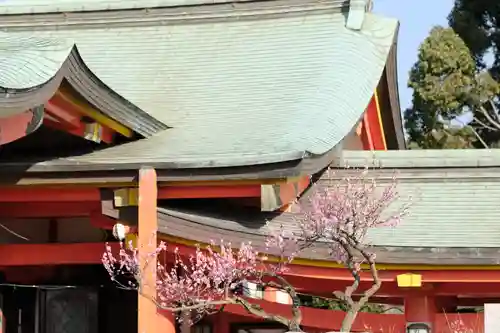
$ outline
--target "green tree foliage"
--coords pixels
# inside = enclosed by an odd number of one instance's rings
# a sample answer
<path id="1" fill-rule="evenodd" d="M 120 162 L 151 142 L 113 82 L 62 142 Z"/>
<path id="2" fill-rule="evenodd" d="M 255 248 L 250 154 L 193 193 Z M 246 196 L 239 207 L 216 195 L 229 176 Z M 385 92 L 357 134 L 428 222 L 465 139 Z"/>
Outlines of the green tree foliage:
<path id="1" fill-rule="evenodd" d="M 475 60 L 463 40 L 450 28 L 438 27 L 432 29 L 429 36 L 424 40 L 419 49 L 418 58 L 410 72 L 408 86 L 413 89 L 413 104 L 404 112 L 405 126 L 409 139 L 411 148 L 433 149 L 446 148 L 472 148 L 487 145 L 481 137 L 477 127 L 484 128 L 478 121 L 483 118 L 484 104 L 496 96 L 499 86 L 487 72 L 479 72 Z M 474 124 L 464 123 L 462 119 L 468 112 L 473 114 Z"/>
<path id="2" fill-rule="evenodd" d="M 494 78 L 498 81 L 500 77 L 500 1 L 496 0 L 455 0 L 454 6 L 448 18 L 449 24 L 462 39 L 468 47 L 474 58 L 479 69 L 488 69 Z M 493 64 L 489 66 L 485 60 L 485 56 L 489 53 L 493 56 Z"/>
<path id="3" fill-rule="evenodd" d="M 476 63 L 478 70 L 482 71 L 486 71 L 498 82 L 500 82 L 500 1 L 496 0 L 455 0 L 454 6 L 448 17 L 449 24 L 462 39 L 468 47 Z M 495 106 L 498 111 L 500 104 L 498 97 L 486 109 L 494 117 L 489 119 L 483 115 L 478 115 L 478 120 L 483 122 L 483 126 L 478 126 L 478 132 L 490 147 L 499 147 L 500 137 L 500 125 L 497 116 L 499 113 L 491 109 Z"/>
<path id="4" fill-rule="evenodd" d="M 308 307 L 316 308 L 321 309 L 335 310 L 347 312 L 348 310 L 348 305 L 341 301 L 337 299 L 333 299 L 313 296 L 305 295 L 300 295 L 302 305 Z M 361 308 L 360 312 L 378 313 L 382 313 L 386 312 L 386 308 L 384 305 L 374 304 L 367 304 Z"/>

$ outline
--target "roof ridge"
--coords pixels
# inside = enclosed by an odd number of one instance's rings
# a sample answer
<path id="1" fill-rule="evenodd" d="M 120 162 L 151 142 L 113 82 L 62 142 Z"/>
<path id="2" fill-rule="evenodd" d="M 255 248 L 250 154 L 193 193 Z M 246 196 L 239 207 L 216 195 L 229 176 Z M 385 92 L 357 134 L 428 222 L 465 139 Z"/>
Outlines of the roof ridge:
<path id="1" fill-rule="evenodd" d="M 162 8 L 184 7 L 197 6 L 210 6 L 224 4 L 228 4 L 264 2 L 273 3 L 277 0 L 104 0 L 60 0 L 55 3 L 54 1 L 34 0 L 20 0 L 22 1 L 11 2 L 4 4 L 0 3 L 0 15 L 38 14 L 49 13 L 64 13 L 66 14 L 74 12 L 94 12 L 103 11 L 108 12 L 112 11 L 135 10 Z M 351 0 L 330 0 L 329 3 L 338 4 L 344 6 L 348 6 Z M 322 2 L 321 0 L 316 2 Z"/>
<path id="2" fill-rule="evenodd" d="M 346 12 L 350 7 L 350 0 L 235 0 L 230 1 L 224 0 L 213 0 L 209 3 L 204 0 L 170 0 L 180 3 L 192 2 L 192 5 L 165 6 L 148 7 L 144 5 L 130 8 L 99 10 L 92 11 L 88 10 L 73 11 L 69 10 L 63 11 L 63 7 L 54 7 L 52 11 L 36 11 L 32 12 L 19 10 L 5 9 L 2 13 L 2 7 L 0 3 L 0 27 L 10 29 L 20 30 L 33 28 L 44 29 L 56 26 L 107 26 L 117 23 L 121 26 L 166 23 L 181 23 L 187 21 L 195 21 L 240 19 L 285 14 L 294 14 L 308 12 L 320 12 L 329 11 Z"/>

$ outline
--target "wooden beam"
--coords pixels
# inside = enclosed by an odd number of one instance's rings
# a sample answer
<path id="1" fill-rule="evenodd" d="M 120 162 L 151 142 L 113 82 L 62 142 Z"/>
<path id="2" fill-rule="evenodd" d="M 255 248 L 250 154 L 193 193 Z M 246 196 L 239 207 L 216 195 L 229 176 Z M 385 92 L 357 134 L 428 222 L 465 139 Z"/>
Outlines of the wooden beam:
<path id="1" fill-rule="evenodd" d="M 102 214 L 100 210 L 95 210 L 91 212 L 90 217 L 90 221 L 91 225 L 97 228 L 107 230 L 112 230 L 115 224 L 117 223 L 121 223 L 125 225 L 129 228 L 129 233 L 137 233 L 137 225 L 131 225 L 124 221 L 121 221 Z"/>
<path id="2" fill-rule="evenodd" d="M 52 99 L 52 101 L 65 108 L 72 109 L 83 115 L 84 115 L 109 128 L 126 137 L 132 137 L 134 133 L 132 130 L 109 117 L 105 115 L 87 102 L 82 100 L 76 96 L 76 94 L 69 85 L 63 82 L 63 83 Z"/>
<path id="3" fill-rule="evenodd" d="M 465 282 L 458 283 L 456 282 L 452 282 L 450 283 L 441 283 L 435 286 L 433 292 L 437 295 L 444 295 L 449 296 L 464 295 L 479 297 L 500 297 L 500 291 L 498 287 L 498 282 L 469 283 Z"/>
<path id="4" fill-rule="evenodd" d="M 61 126 L 65 127 L 76 128 L 80 125 L 81 121 L 81 115 L 75 112 L 70 109 L 66 109 L 57 104 L 58 100 L 54 99 L 55 100 L 49 100 L 45 105 L 45 111 L 50 117 L 54 118 L 61 123 Z"/>
<path id="5" fill-rule="evenodd" d="M 105 250 L 105 243 L 75 243 L 73 244 L 20 244 L 0 245 L 0 266 L 6 267 L 9 266 L 26 266 L 49 265 L 84 264 L 97 264 L 101 263 L 102 255 Z M 112 244 L 118 253 L 119 244 Z"/>
<path id="6" fill-rule="evenodd" d="M 425 284 L 420 288 L 399 288 L 395 282 L 388 281 L 383 283 L 380 289 L 377 293 L 377 297 L 403 297 L 406 295 L 412 295 L 424 292 L 430 292 L 434 295 L 439 296 L 453 296 L 460 295 L 472 297 L 500 297 L 500 290 L 494 286 L 499 283 L 483 282 L 470 283 L 464 282 L 460 283 L 452 282 L 430 283 Z M 353 282 L 351 281 L 316 279 L 307 277 L 293 276 L 294 277 L 287 276 L 287 280 L 298 290 L 303 293 L 327 297 L 332 297 L 332 292 L 336 290 L 343 290 Z M 366 281 L 361 283 L 358 292 L 366 291 L 371 286 L 371 282 Z"/>
<path id="7" fill-rule="evenodd" d="M 237 185 L 233 186 L 227 185 L 229 186 L 169 186 L 158 188 L 158 199 L 178 199 L 201 198 L 237 198 L 260 197 L 261 193 L 261 189 L 260 185 Z M 138 202 L 138 188 L 122 188 L 114 191 L 114 203 L 115 207 L 137 206 Z"/>
<path id="8" fill-rule="evenodd" d="M 87 123 L 81 122 L 76 126 L 68 126 L 62 123 L 51 120 L 52 119 L 44 119 L 44 124 L 49 127 L 66 132 L 70 134 L 84 138 L 84 139 L 98 143 L 102 142 L 109 143 L 113 143 L 114 133 L 112 130 L 97 123 Z"/>
<path id="9" fill-rule="evenodd" d="M 225 185 L 217 186 L 170 186 L 160 187 L 158 190 L 158 199 L 177 199 L 200 198 L 237 198 L 260 197 L 260 185 L 255 184 L 255 185 Z"/>
<path id="10" fill-rule="evenodd" d="M 287 183 L 275 184 L 267 184 L 261 185 L 261 211 L 274 211 L 280 209 L 286 211 L 291 203 L 296 199 L 307 189 L 310 184 L 311 177 L 307 175 L 295 180 Z"/>
<path id="11" fill-rule="evenodd" d="M 0 188 L 0 202 L 8 203 L 21 202 L 45 202 L 49 201 L 54 202 L 91 202 L 89 201 L 100 202 L 100 194 L 99 189 L 93 188 L 52 188 L 24 187 L 8 187 L 6 188 Z"/>
<path id="12" fill-rule="evenodd" d="M 93 211 L 100 208 L 100 203 L 97 201 L 91 201 L 87 202 L 31 202 L 27 203 L 23 202 L 0 202 L 0 218 L 50 218 L 73 217 L 77 217 L 88 216 Z"/>

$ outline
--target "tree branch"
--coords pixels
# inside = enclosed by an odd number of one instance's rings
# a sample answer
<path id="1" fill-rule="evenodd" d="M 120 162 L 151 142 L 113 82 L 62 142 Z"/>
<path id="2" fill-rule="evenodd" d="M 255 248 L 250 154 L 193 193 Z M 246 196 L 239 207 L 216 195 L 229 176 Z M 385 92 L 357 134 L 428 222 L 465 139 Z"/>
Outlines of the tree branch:
<path id="1" fill-rule="evenodd" d="M 473 121 L 477 123 L 484 128 L 494 131 L 496 131 L 499 129 L 490 126 L 486 124 L 480 120 L 476 117 L 473 117 Z M 460 123 L 464 124 L 463 122 L 459 121 Z"/>
<path id="2" fill-rule="evenodd" d="M 358 289 L 360 282 L 360 276 L 358 272 L 355 267 L 355 261 L 354 263 L 355 258 L 354 254 L 350 246 L 346 241 L 339 239 L 339 243 L 347 254 L 347 258 L 346 263 L 349 270 L 354 279 L 352 285 L 347 287 L 343 295 L 343 301 L 347 303 L 349 307 L 354 307 L 354 302 L 352 298 L 353 293 Z M 342 294 L 339 293 L 335 296 L 341 296 Z"/>
<path id="3" fill-rule="evenodd" d="M 234 304 L 234 303 L 231 299 L 214 301 L 199 302 L 199 303 L 190 306 L 170 307 L 163 306 L 154 299 L 150 298 L 157 306 L 160 309 L 173 312 L 178 312 L 191 311 L 203 308 L 209 307 L 222 306 L 230 304 Z"/>
<path id="4" fill-rule="evenodd" d="M 249 302 L 243 298 L 239 297 L 232 298 L 232 304 L 238 304 L 244 307 L 247 312 L 268 321 L 275 321 L 282 324 L 286 326 L 290 329 L 298 329 L 290 326 L 291 325 L 290 320 L 282 316 L 269 314 L 263 310 L 259 305 L 253 304 Z M 300 332 L 300 328 L 299 329 Z"/>
<path id="5" fill-rule="evenodd" d="M 365 250 L 359 243 L 353 240 L 352 245 L 355 249 L 357 251 L 362 255 L 365 261 L 369 264 L 370 270 L 371 275 L 373 280 L 372 285 L 369 289 L 364 292 L 362 297 L 357 302 L 360 306 L 364 306 L 373 295 L 380 289 L 381 285 L 381 281 L 379 277 L 378 272 L 375 261 L 372 255 Z"/>
<path id="6" fill-rule="evenodd" d="M 263 272 L 263 276 L 271 277 L 279 281 L 281 288 L 285 290 L 292 300 L 292 318 L 289 322 L 289 328 L 293 330 L 300 329 L 300 325 L 302 320 L 302 314 L 300 308 L 300 300 L 297 294 L 295 289 L 284 277 L 277 274 L 273 272 Z"/>
<path id="7" fill-rule="evenodd" d="M 500 130 L 500 123 L 499 123 L 493 119 L 487 110 L 482 106 L 481 105 L 478 109 L 485 117 L 492 126 L 496 128 L 497 131 Z"/>
<path id="8" fill-rule="evenodd" d="M 364 249 L 364 245 L 359 242 L 355 237 L 351 237 L 346 231 L 342 231 L 347 242 L 347 246 L 351 252 L 347 252 L 352 254 L 352 250 L 358 252 L 369 265 L 373 281 L 371 287 L 363 293 L 363 295 L 356 301 L 349 305 L 349 309 L 342 323 L 341 332 L 349 332 L 359 311 L 380 288 L 381 287 L 381 283 L 373 256 L 369 252 Z M 347 287 L 346 292 L 350 288 L 359 286 L 359 273 L 357 273 L 358 280 L 353 283 L 353 286 Z M 351 302 L 352 300 L 352 293 L 351 295 Z"/>

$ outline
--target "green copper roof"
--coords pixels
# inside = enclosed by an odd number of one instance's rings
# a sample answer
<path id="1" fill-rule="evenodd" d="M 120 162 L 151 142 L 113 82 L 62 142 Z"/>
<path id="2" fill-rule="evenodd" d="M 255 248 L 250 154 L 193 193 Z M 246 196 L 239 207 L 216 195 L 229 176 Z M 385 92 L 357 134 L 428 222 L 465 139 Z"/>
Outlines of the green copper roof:
<path id="1" fill-rule="evenodd" d="M 397 228 L 382 228 L 374 230 L 370 234 L 374 244 L 388 246 L 427 247 L 499 247 L 500 223 L 500 211 L 497 207 L 497 199 L 500 193 L 500 149 L 458 150 L 416 150 L 375 152 L 361 151 L 343 151 L 334 165 L 337 169 L 330 177 L 334 180 L 347 175 L 352 175 L 352 171 L 342 169 L 346 165 L 355 168 L 368 166 L 376 168 L 368 174 L 376 179 L 379 184 L 389 185 L 397 169 L 399 200 L 393 207 L 388 208 L 388 212 L 411 199 L 409 214 Z M 333 181 L 325 174 L 320 181 L 325 183 Z"/>
<path id="2" fill-rule="evenodd" d="M 57 38 L 53 36 L 42 36 L 34 34 L 20 34 L 0 32 L 0 117 L 9 117 L 43 105 L 52 97 L 59 87 L 63 79 L 66 79 L 77 92 L 104 113 L 129 126 L 138 133 L 148 136 L 167 128 L 165 125 L 147 114 L 109 88 L 88 69 L 71 39 Z"/>
<path id="3" fill-rule="evenodd" d="M 0 117 L 6 117 L 20 113 L 43 104 L 53 95 L 62 79 L 61 70 L 73 47 L 73 43 L 69 40 L 50 38 L 42 39 L 30 36 L 14 36 L 10 34 L 0 32 Z M 14 91 L 21 91 L 20 95 L 15 95 Z M 26 98 L 30 91 L 31 98 Z"/>
<path id="4" fill-rule="evenodd" d="M 77 12 L 90 11 L 127 10 L 133 9 L 185 6 L 190 6 L 208 4 L 237 3 L 252 0 L 56 0 L 4 0 L 0 2 L 0 15 L 5 14 L 22 14 L 45 13 Z M 348 4 L 349 1 L 341 0 L 330 0 L 331 3 Z"/>
<path id="5" fill-rule="evenodd" d="M 46 38 L 42 39 L 29 36 L 13 36 L 15 35 L 0 32 L 0 57 L 1 61 L 0 72 L 0 87 L 15 89 L 29 89 L 44 84 L 54 77 L 68 57 L 74 45 L 70 40 L 51 38 Z"/>
<path id="6" fill-rule="evenodd" d="M 343 1 L 321 2 L 305 0 L 279 1 L 241 2 L 236 5 L 199 6 L 163 9 L 162 15 L 141 11 L 140 15 L 126 12 L 90 15 L 72 14 L 67 17 L 36 15 L 34 20 L 27 22 L 12 17 L 0 22 L 13 37 L 25 38 L 31 36 L 67 39 L 74 42 L 86 67 L 111 90 L 168 128 L 155 132 L 146 132 L 149 138 L 72 159 L 79 163 L 124 162 L 137 161 L 170 163 L 179 168 L 229 166 L 269 163 L 298 159 L 311 155 L 321 155 L 333 148 L 345 137 L 361 117 L 379 81 L 397 32 L 397 21 L 368 13 L 354 16 L 349 26 L 363 22 L 360 31 L 346 28 L 349 15 Z M 116 118 L 118 113 L 104 112 Z M 128 115 L 128 123 L 135 120 Z"/>

